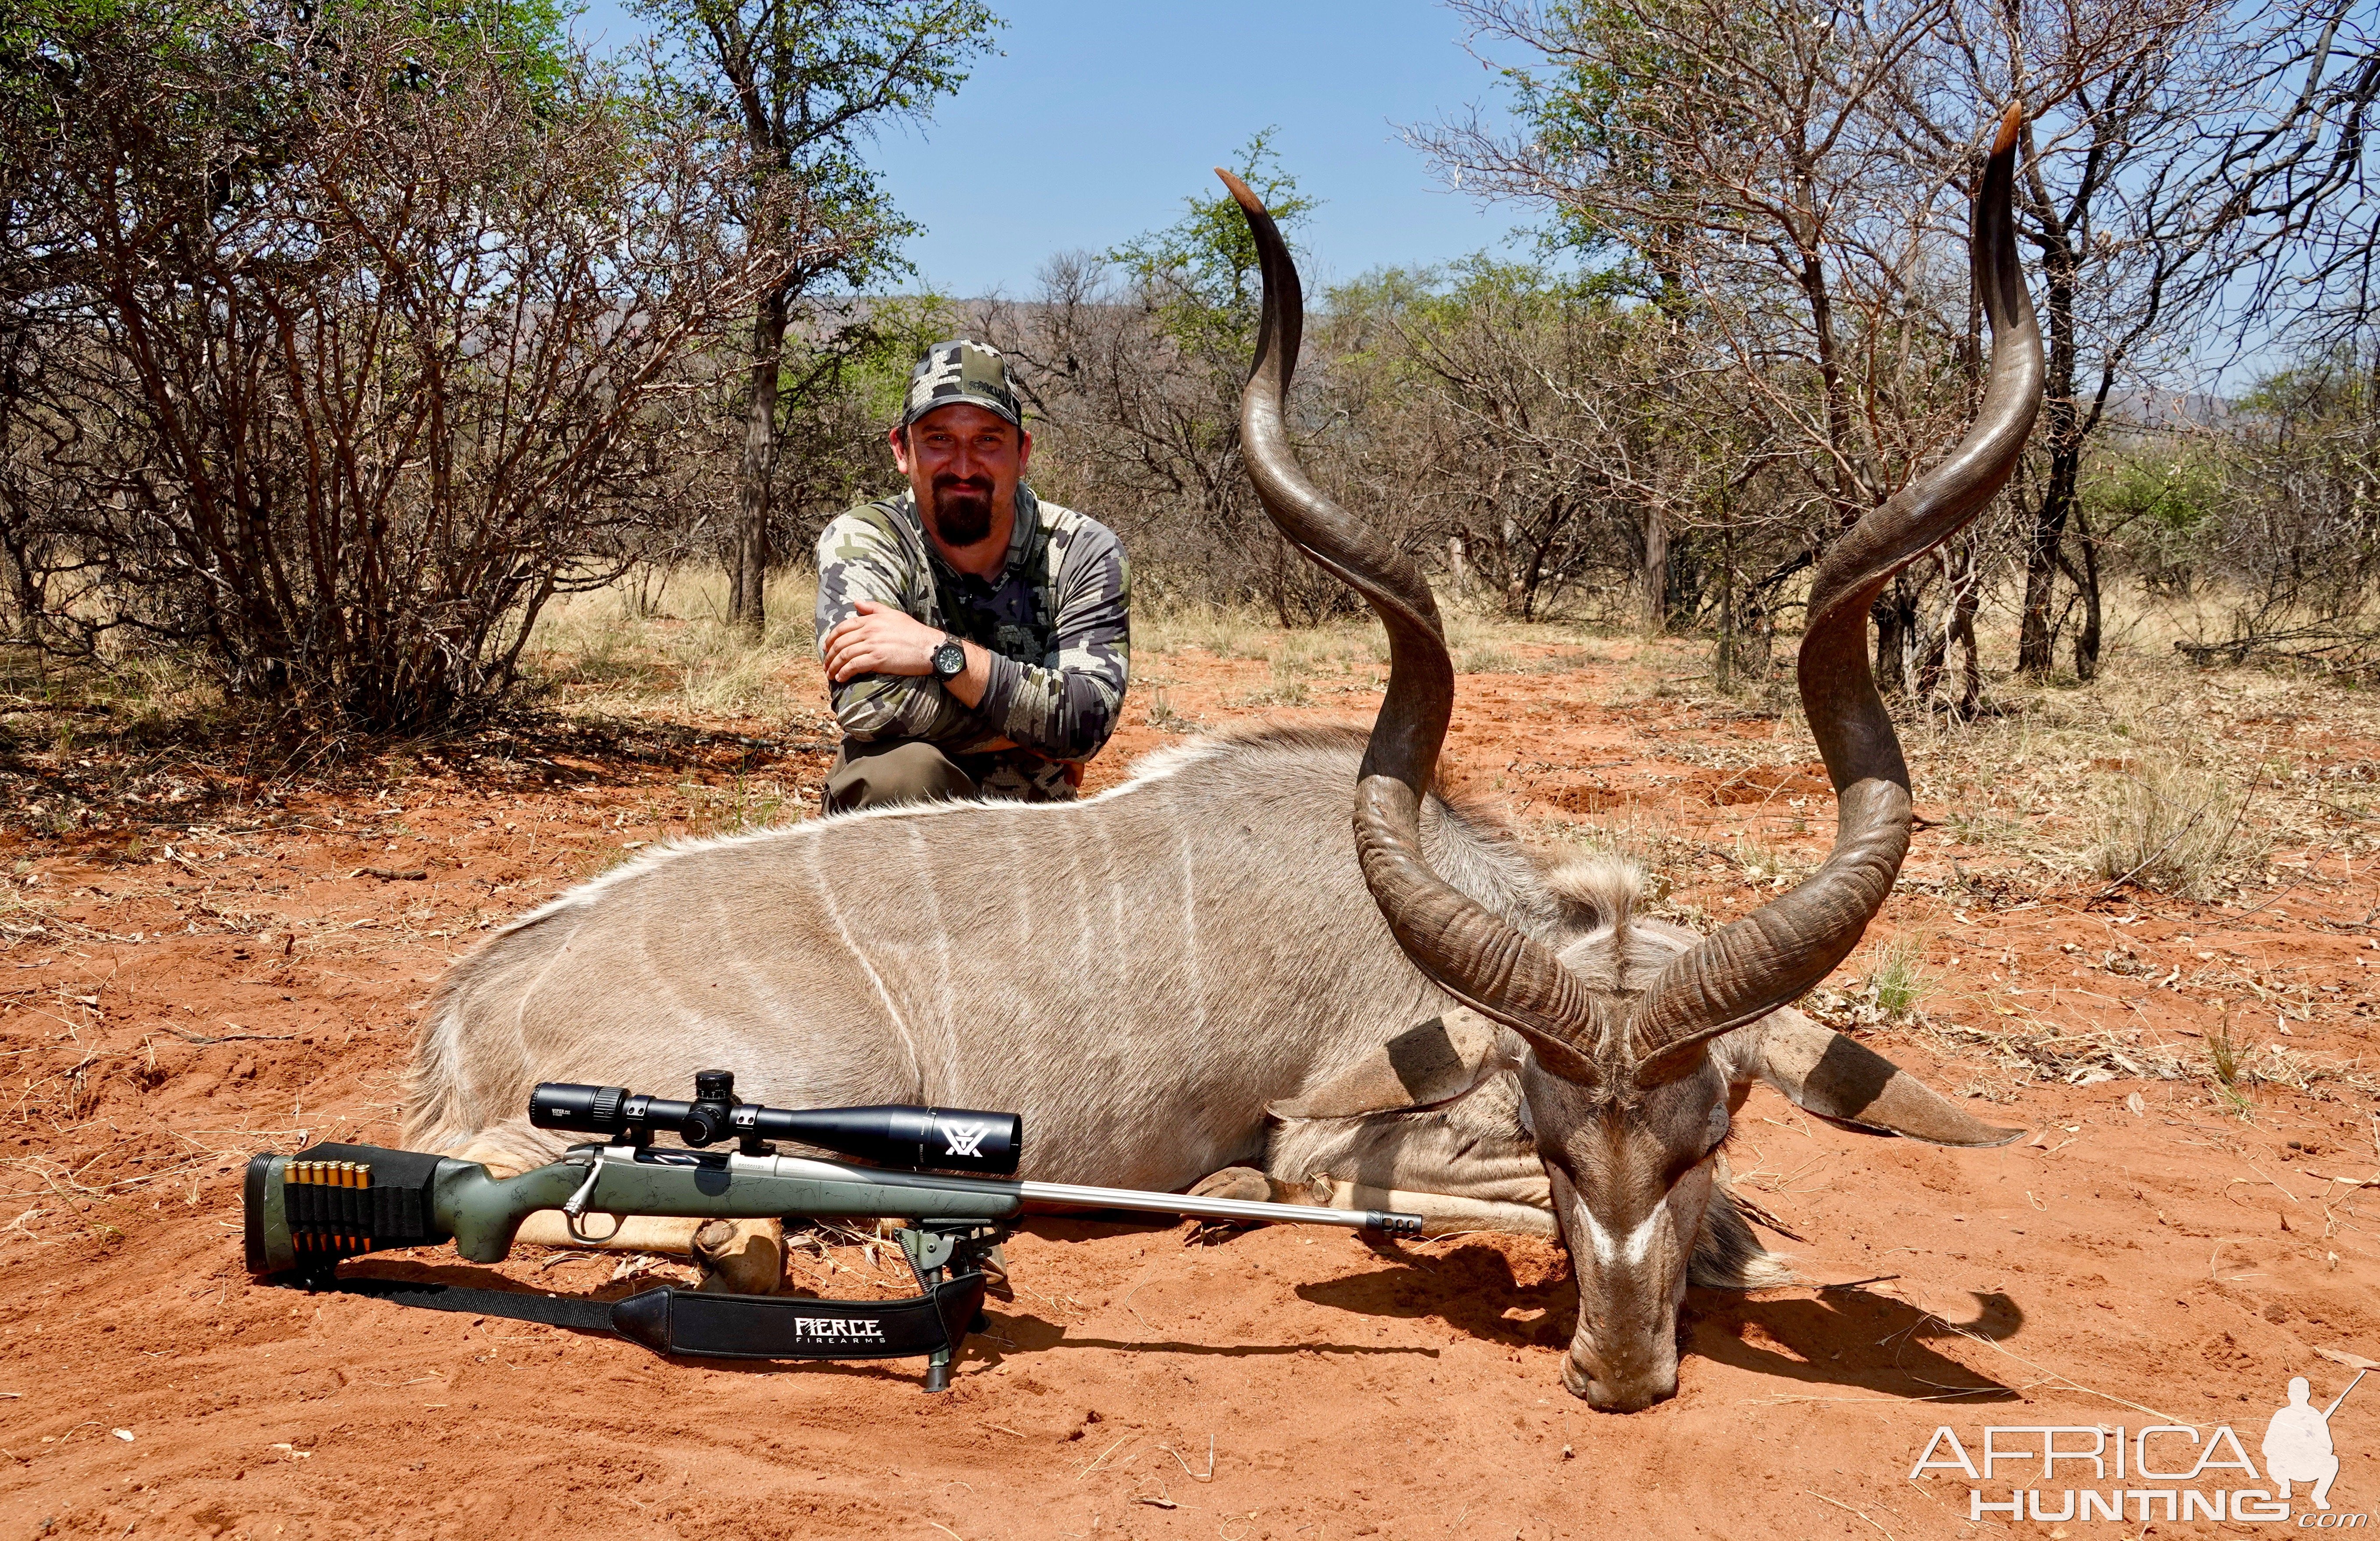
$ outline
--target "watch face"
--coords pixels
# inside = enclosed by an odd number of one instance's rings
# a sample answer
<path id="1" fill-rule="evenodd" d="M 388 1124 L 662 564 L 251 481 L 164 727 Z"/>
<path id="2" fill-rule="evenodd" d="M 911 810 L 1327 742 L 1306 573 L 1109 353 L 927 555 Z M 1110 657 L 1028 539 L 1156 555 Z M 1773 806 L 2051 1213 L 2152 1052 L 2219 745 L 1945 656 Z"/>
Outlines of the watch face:
<path id="1" fill-rule="evenodd" d="M 935 649 L 931 661 L 936 676 L 942 680 L 953 679 L 965 672 L 966 661 L 963 647 L 955 640 L 946 640 Z"/>

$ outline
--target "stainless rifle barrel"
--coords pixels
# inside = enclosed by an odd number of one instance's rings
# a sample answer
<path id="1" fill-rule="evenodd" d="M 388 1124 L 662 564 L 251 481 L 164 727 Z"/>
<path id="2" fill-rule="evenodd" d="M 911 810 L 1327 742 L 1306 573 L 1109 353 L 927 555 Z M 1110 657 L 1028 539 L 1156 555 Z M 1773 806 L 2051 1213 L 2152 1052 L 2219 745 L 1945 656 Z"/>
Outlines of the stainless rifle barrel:
<path id="1" fill-rule="evenodd" d="M 1421 1217 L 1378 1210 L 1339 1209 L 1267 1202 L 1203 1197 L 1126 1189 L 1018 1180 L 1014 1184 L 1023 1200 L 1082 1207 L 1132 1210 L 1219 1219 L 1340 1226 L 1354 1229 L 1374 1229 L 1394 1233 L 1419 1234 Z"/>

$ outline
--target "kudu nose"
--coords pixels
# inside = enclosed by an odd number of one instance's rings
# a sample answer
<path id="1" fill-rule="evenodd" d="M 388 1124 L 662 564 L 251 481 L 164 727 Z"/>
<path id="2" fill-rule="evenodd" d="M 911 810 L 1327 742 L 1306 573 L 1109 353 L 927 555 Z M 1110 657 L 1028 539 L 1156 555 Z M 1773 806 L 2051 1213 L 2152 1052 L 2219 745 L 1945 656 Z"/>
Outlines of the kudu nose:
<path id="1" fill-rule="evenodd" d="M 1599 1412 L 1633 1413 L 1676 1395 L 1677 1378 L 1675 1364 L 1663 1367 L 1649 1366 L 1633 1373 L 1621 1374 L 1573 1349 L 1562 1358 L 1560 1378 L 1563 1388 Z"/>

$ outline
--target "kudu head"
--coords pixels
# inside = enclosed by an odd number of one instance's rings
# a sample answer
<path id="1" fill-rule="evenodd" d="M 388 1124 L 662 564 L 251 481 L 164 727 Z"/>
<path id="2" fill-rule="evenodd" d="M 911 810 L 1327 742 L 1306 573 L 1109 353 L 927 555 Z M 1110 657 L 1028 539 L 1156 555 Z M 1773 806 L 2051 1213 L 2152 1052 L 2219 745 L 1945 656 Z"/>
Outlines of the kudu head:
<path id="1" fill-rule="evenodd" d="M 1300 281 L 1272 219 L 1243 181 L 1219 171 L 1247 215 L 1260 254 L 1264 310 L 1241 419 L 1245 456 L 1262 503 L 1287 540 L 1366 598 L 1390 635 L 1391 674 L 1354 791 L 1354 830 L 1361 869 L 1384 917 L 1411 961 L 1442 989 L 1524 1040 L 1517 1069 L 1580 1292 L 1578 1325 L 1561 1372 L 1564 1386 L 1600 1409 L 1633 1411 L 1675 1394 L 1677 1316 L 1736 1088 L 1764 1079 L 1820 1117 L 1953 1146 L 1998 1146 L 2022 1133 L 1981 1124 L 1869 1050 L 1781 1009 L 1819 983 L 1853 948 L 1892 886 L 1910 839 L 1912 803 L 1907 767 L 1867 663 L 1869 604 L 1894 575 L 1965 525 L 2008 479 L 2031 428 L 2043 390 L 2039 329 L 2018 269 L 2010 206 L 2021 107 L 2008 108 L 1974 198 L 1970 261 L 1995 338 L 1990 375 L 1970 431 L 1948 456 L 1841 535 L 1816 564 L 1798 664 L 1799 692 L 1838 799 L 1838 832 L 1828 857 L 1804 883 L 1683 951 L 1651 945 L 1620 927 L 1550 950 L 1439 880 L 1424 860 L 1418 821 L 1451 714 L 1453 672 L 1429 588 L 1412 563 L 1311 486 L 1293 455 L 1283 410 L 1303 326 Z"/>

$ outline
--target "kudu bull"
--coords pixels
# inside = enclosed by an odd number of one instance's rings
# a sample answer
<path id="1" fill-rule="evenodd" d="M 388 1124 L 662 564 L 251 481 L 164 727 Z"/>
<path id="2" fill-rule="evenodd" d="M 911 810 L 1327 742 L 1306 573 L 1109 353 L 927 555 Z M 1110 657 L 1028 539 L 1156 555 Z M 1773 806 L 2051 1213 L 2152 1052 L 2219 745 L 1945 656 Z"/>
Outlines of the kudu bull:
<path id="1" fill-rule="evenodd" d="M 1572 1258 L 1581 1307 L 1560 1379 L 1597 1407 L 1633 1411 L 1675 1392 L 1677 1311 L 1689 1279 L 1738 1287 L 1781 1278 L 1717 1181 L 1731 1110 L 1761 1080 L 1820 1117 L 1951 1146 L 1999 1145 L 2021 1132 L 1984 1126 L 1875 1053 L 1789 1009 L 1851 952 L 1892 885 L 1910 837 L 1908 771 L 1866 662 L 1865 615 L 1884 582 L 1968 521 L 2007 479 L 2032 423 L 2043 378 L 2038 330 L 2017 268 L 2010 212 L 2017 109 L 2009 110 L 1976 195 L 1971 260 L 1996 339 L 1990 378 L 1970 433 L 1946 459 L 1845 533 L 1817 564 L 1799 662 L 1800 693 L 1840 803 L 1836 844 L 1810 880 L 1707 939 L 1632 916 L 1633 877 L 1614 867 L 1547 868 L 1488 814 L 1430 793 L 1454 679 L 1429 589 L 1411 564 L 1310 487 L 1293 456 L 1282 412 L 1303 319 L 1297 274 L 1269 214 L 1233 177 L 1262 256 L 1264 314 L 1241 427 L 1261 501 L 1288 539 L 1371 602 L 1391 637 L 1390 681 L 1372 733 L 1277 729 L 1208 737 L 1145 759 L 1123 786 L 1069 806 L 942 805 L 848 815 L 665 850 L 575 890 L 507 928 L 448 973 L 433 1001 L 405 1103 L 407 1144 L 519 1166 L 554 1148 L 521 1114 L 536 1081 L 673 1086 L 704 1064 L 734 1065 L 748 1095 L 783 1106 L 904 1101 L 1013 1109 L 1026 1116 L 1028 1177 L 1160 1188 L 1244 1183 L 1293 1195 L 1327 1171 L 1340 1192 L 1430 1193 L 1442 1226 L 1555 1223 Z"/>

